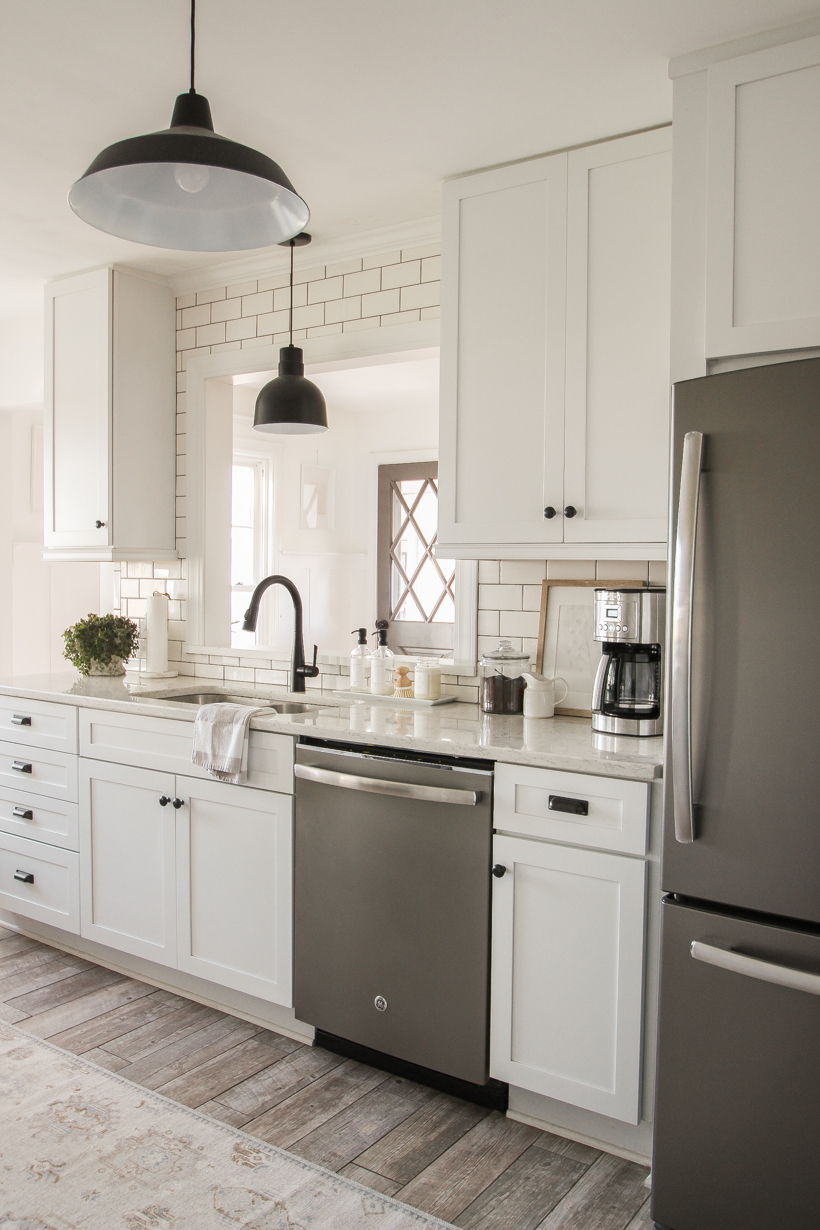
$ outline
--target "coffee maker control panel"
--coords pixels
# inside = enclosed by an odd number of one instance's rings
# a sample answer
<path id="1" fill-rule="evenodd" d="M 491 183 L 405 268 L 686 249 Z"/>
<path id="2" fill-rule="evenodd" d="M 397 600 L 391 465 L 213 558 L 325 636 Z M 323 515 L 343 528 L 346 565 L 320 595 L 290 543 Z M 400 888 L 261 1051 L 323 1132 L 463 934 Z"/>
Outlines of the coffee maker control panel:
<path id="1" fill-rule="evenodd" d="M 594 594 L 594 639 L 599 642 L 645 644 L 662 642 L 665 610 L 665 590 L 645 588 L 640 589 L 620 590 L 595 589 Z"/>

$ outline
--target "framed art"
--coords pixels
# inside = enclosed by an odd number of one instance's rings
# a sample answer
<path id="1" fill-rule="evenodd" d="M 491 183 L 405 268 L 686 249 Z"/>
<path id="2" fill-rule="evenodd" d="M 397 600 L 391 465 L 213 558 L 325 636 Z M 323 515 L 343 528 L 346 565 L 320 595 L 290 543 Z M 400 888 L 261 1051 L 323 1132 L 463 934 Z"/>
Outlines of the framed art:
<path id="1" fill-rule="evenodd" d="M 633 580 L 615 581 L 605 580 L 545 580 L 542 584 L 542 593 L 536 666 L 537 672 L 564 679 L 568 686 L 568 693 L 563 702 L 555 707 L 555 713 L 560 716 L 591 717 L 591 700 L 596 671 L 601 653 L 601 643 L 594 640 L 593 591 L 597 588 L 639 588 L 640 583 Z"/>

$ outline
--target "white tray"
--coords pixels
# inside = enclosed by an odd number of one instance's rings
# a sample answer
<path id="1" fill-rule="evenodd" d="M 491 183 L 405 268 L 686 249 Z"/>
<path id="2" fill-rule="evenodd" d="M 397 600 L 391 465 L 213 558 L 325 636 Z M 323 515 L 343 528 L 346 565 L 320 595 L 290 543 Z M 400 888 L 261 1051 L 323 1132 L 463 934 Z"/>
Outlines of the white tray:
<path id="1" fill-rule="evenodd" d="M 408 698 L 373 694 L 368 691 L 349 690 L 343 691 L 333 691 L 334 696 L 361 701 L 385 704 L 396 708 L 425 709 L 455 702 L 457 698 L 453 696 L 443 696 L 436 700 L 432 700 L 412 697 Z"/>

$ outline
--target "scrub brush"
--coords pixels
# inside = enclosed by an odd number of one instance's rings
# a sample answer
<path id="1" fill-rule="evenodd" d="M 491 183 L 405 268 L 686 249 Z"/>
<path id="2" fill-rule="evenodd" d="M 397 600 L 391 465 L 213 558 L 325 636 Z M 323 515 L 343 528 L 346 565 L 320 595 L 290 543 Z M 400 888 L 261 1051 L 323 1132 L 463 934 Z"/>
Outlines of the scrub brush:
<path id="1" fill-rule="evenodd" d="M 397 669 L 397 677 L 393 693 L 395 697 L 406 698 L 412 698 L 413 694 L 413 689 L 408 677 L 409 671 L 409 667 L 400 665 Z"/>

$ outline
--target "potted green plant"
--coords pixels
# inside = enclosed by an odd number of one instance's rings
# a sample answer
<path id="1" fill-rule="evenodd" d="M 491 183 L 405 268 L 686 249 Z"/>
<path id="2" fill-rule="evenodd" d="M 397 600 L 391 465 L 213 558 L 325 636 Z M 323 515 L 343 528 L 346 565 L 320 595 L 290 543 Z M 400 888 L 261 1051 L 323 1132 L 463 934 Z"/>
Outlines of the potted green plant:
<path id="1" fill-rule="evenodd" d="M 63 632 L 65 643 L 64 655 L 82 675 L 116 676 L 125 674 L 125 663 L 136 650 L 139 639 L 139 625 L 125 617 L 108 614 L 102 616 L 91 613 Z"/>

